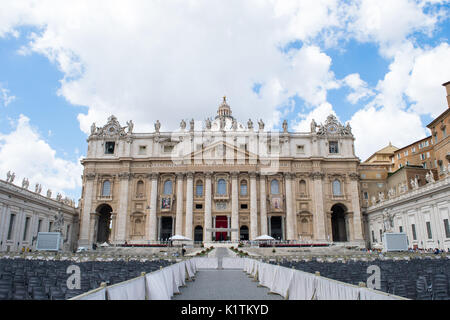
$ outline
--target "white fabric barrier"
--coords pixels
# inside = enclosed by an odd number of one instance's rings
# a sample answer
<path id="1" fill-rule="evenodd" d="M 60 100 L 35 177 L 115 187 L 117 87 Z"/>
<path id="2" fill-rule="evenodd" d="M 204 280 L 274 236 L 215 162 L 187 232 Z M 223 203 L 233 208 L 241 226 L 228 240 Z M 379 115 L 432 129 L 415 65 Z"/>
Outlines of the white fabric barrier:
<path id="1" fill-rule="evenodd" d="M 145 277 L 141 276 L 141 277 L 110 286 L 106 288 L 108 300 L 145 300 L 146 298 L 145 292 L 146 286 Z"/>
<path id="2" fill-rule="evenodd" d="M 194 267 L 195 263 L 194 263 L 191 258 L 190 260 L 186 260 L 185 263 L 186 268 L 189 278 L 193 278 L 195 275 Z"/>
<path id="3" fill-rule="evenodd" d="M 333 280 L 321 277 L 316 277 L 316 285 L 315 300 L 358 300 L 360 287 L 355 286 L 351 285 L 346 285 Z"/>
<path id="4" fill-rule="evenodd" d="M 172 292 L 168 292 L 174 289 L 170 284 L 166 282 L 166 279 L 164 275 L 164 270 L 158 270 L 160 271 L 153 272 L 146 275 L 145 277 L 147 289 L 147 296 L 148 300 L 170 300 L 172 296 Z"/>
<path id="5" fill-rule="evenodd" d="M 197 270 L 200 269 L 217 269 L 218 267 L 218 258 L 204 258 L 198 257 L 200 258 L 196 258 L 190 259 L 194 261 Z"/>
<path id="6" fill-rule="evenodd" d="M 280 295 L 285 298 L 287 298 L 289 289 L 295 270 L 286 268 L 284 267 L 276 267 L 275 273 L 270 288 L 271 292 L 276 293 Z"/>
<path id="7" fill-rule="evenodd" d="M 359 299 L 362 300 L 408 300 L 408 299 L 392 295 L 386 293 L 373 290 L 366 288 L 359 288 Z"/>
<path id="8" fill-rule="evenodd" d="M 224 257 L 222 261 L 222 267 L 225 269 L 244 269 L 245 258 L 230 258 Z"/>
<path id="9" fill-rule="evenodd" d="M 106 288 L 102 288 L 100 289 L 99 289 L 94 292 L 93 292 L 83 295 L 76 300 L 106 300 Z"/>
<path id="10" fill-rule="evenodd" d="M 270 264 L 262 263 L 261 262 L 258 266 L 258 276 L 259 284 L 266 287 L 270 288 L 272 284 L 274 276 L 275 270 L 275 266 Z"/>
<path id="11" fill-rule="evenodd" d="M 315 292 L 316 284 L 316 276 L 312 274 L 296 270 L 295 270 L 288 290 L 289 300 L 311 300 Z"/>
<path id="12" fill-rule="evenodd" d="M 177 263 L 172 266 L 174 275 L 175 277 L 175 281 L 177 289 L 176 293 L 177 292 L 179 292 L 178 289 L 180 287 L 185 286 L 186 274 L 186 269 L 185 262 L 183 261 L 178 263 Z"/>
<path id="13" fill-rule="evenodd" d="M 162 270 L 166 285 L 167 285 L 168 293 L 169 293 L 171 297 L 176 293 L 180 293 L 177 285 L 175 273 L 175 269 L 171 266 L 170 266 L 168 267 L 167 267 Z"/>

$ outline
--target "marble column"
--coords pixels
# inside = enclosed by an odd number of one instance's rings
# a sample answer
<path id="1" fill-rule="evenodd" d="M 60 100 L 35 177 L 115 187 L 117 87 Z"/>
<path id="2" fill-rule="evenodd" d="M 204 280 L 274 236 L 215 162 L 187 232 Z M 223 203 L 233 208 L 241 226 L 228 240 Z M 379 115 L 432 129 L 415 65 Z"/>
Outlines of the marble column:
<path id="1" fill-rule="evenodd" d="M 146 229 L 148 230 L 149 240 L 152 241 L 156 241 L 157 239 L 157 219 L 156 212 L 158 204 L 158 173 L 153 173 L 151 176 L 151 185 L 150 204 L 150 208 L 149 219 L 147 219 L 147 223 Z"/>
<path id="2" fill-rule="evenodd" d="M 208 242 L 212 241 L 212 235 L 211 231 L 206 230 L 212 228 L 212 221 L 211 212 L 212 214 L 211 205 L 212 205 L 211 200 L 211 178 L 212 174 L 210 173 L 206 173 L 205 176 L 205 210 L 204 231 L 204 241 Z"/>
<path id="3" fill-rule="evenodd" d="M 322 179 L 323 181 L 324 174 L 320 172 L 314 172 L 309 176 L 313 179 L 314 191 L 314 198 L 313 196 L 314 204 L 314 211 L 313 215 L 314 219 L 314 240 L 323 241 L 327 240 L 325 233 L 325 217 L 323 201 L 324 197 L 323 196 L 323 184 Z"/>
<path id="4" fill-rule="evenodd" d="M 115 240 L 119 243 L 125 242 L 126 238 L 126 228 L 128 219 L 127 218 L 127 212 L 129 196 L 129 185 L 131 174 L 127 172 L 119 173 L 120 184 L 119 199 L 119 205 L 117 213 L 117 233 L 115 236 Z"/>
<path id="5" fill-rule="evenodd" d="M 178 235 L 182 235 L 183 233 L 183 192 L 184 174 L 182 173 L 177 173 L 176 178 L 177 176 L 177 184 L 176 203 L 176 207 L 175 234 Z"/>
<path id="6" fill-rule="evenodd" d="M 92 200 L 95 195 L 94 190 L 94 183 L 95 173 L 85 173 L 85 191 L 83 197 L 83 205 L 80 224 L 80 233 L 79 246 L 89 246 L 92 244 L 92 240 L 90 241 L 90 229 L 92 206 Z"/>
<path id="7" fill-rule="evenodd" d="M 257 205 L 257 198 L 256 177 L 256 173 L 252 172 L 250 174 L 250 232 L 249 239 L 252 240 L 258 237 L 258 226 Z"/>
<path id="8" fill-rule="evenodd" d="M 232 172 L 231 175 L 232 179 L 231 202 L 232 209 L 231 216 L 231 228 L 236 230 L 231 231 L 231 241 L 239 241 L 239 222 L 238 201 L 238 172 Z"/>
<path id="9" fill-rule="evenodd" d="M 261 229 L 261 235 L 269 235 L 268 226 L 267 212 L 266 185 L 266 179 L 265 175 L 260 174 L 260 209 Z"/>
<path id="10" fill-rule="evenodd" d="M 358 185 L 359 177 L 358 173 L 350 173 L 350 184 L 351 200 L 353 212 L 353 231 L 352 236 L 353 234 L 352 240 L 354 241 L 361 242 L 362 246 L 364 243 L 362 228 L 362 223 L 360 206 Z"/>
<path id="11" fill-rule="evenodd" d="M 286 205 L 286 227 L 287 235 L 286 239 L 289 240 L 296 240 L 294 225 L 295 212 L 294 211 L 293 205 L 292 186 L 292 175 L 289 173 L 285 173 L 285 177 Z"/>
<path id="12" fill-rule="evenodd" d="M 192 172 L 188 172 L 190 173 L 187 173 L 187 180 L 186 201 L 186 211 L 185 232 L 185 236 L 191 239 L 193 239 L 192 228 L 193 230 L 193 176 L 194 176 Z"/>

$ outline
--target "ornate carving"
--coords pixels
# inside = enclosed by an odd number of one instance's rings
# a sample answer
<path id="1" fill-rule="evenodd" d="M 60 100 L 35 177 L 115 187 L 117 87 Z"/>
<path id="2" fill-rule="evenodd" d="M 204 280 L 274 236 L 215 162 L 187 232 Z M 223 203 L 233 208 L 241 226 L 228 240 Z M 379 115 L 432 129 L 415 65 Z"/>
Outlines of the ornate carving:
<path id="1" fill-rule="evenodd" d="M 86 173 L 85 176 L 87 180 L 94 180 L 96 176 L 96 174 L 94 173 Z"/>
<path id="2" fill-rule="evenodd" d="M 324 178 L 325 174 L 320 172 L 313 172 L 309 174 L 309 177 L 313 179 L 314 180 L 319 180 Z"/>
<path id="3" fill-rule="evenodd" d="M 154 125 L 156 134 L 157 133 L 161 132 L 160 131 L 161 124 L 160 123 L 158 119 Z"/>
<path id="4" fill-rule="evenodd" d="M 358 181 L 360 178 L 359 174 L 355 172 L 351 173 L 350 172 L 349 176 L 351 180 Z"/>
<path id="5" fill-rule="evenodd" d="M 159 176 L 159 173 L 151 173 L 151 179 L 153 180 L 157 180 Z"/>
<path id="6" fill-rule="evenodd" d="M 349 124 L 345 127 L 339 122 L 335 116 L 331 114 L 327 118 L 325 124 L 321 125 L 318 125 L 319 129 L 317 132 L 318 135 L 328 135 L 326 134 L 339 135 L 345 136 L 347 135 L 352 136 L 351 128 Z M 314 119 L 311 125 L 311 129 L 313 133 L 316 130 L 313 131 Z"/>
<path id="7" fill-rule="evenodd" d="M 131 134 L 132 134 L 133 128 L 134 128 L 134 124 L 133 124 L 132 120 L 131 120 L 127 122 L 128 129 L 128 133 Z"/>
<path id="8" fill-rule="evenodd" d="M 259 131 L 263 131 L 265 126 L 265 125 L 262 119 L 261 118 L 258 122 L 259 127 Z"/>
<path id="9" fill-rule="evenodd" d="M 132 176 L 132 174 L 128 172 L 122 172 L 118 174 L 119 179 L 124 180 L 129 180 Z"/>
<path id="10" fill-rule="evenodd" d="M 238 177 L 239 176 L 239 172 L 237 171 L 233 171 L 232 173 L 231 171 L 231 176 L 233 179 Z"/>
<path id="11" fill-rule="evenodd" d="M 101 137 L 111 138 L 112 137 L 122 137 L 126 136 L 125 129 L 127 127 L 121 127 L 120 124 L 117 119 L 114 115 L 111 115 L 108 119 L 106 125 L 101 128 L 97 128 L 97 131 L 94 130 L 94 135 Z M 93 129 L 93 127 L 92 126 L 91 129 L 91 133 Z"/>
<path id="12" fill-rule="evenodd" d="M 287 120 L 284 120 L 282 125 L 283 131 L 284 133 L 288 133 L 288 125 Z"/>

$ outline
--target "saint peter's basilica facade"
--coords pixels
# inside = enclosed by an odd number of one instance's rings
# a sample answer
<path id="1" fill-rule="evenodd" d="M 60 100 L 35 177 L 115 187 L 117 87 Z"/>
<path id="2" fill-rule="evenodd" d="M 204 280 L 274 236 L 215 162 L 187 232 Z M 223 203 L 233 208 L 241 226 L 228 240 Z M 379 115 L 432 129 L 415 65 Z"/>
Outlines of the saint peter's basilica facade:
<path id="1" fill-rule="evenodd" d="M 193 120 L 188 123 L 181 121 L 179 129 L 173 132 L 161 132 L 158 120 L 153 133 L 134 133 L 132 120 L 122 127 L 116 117 L 111 116 L 103 127 L 92 126 L 88 142 L 87 157 L 81 161 L 84 167 L 81 205 L 79 246 L 106 242 L 114 244 L 150 244 L 165 240 L 174 235 L 181 235 L 202 242 L 252 240 L 262 235 L 269 235 L 281 240 L 293 242 L 350 242 L 364 246 L 357 171 L 359 162 L 354 152 L 354 138 L 349 125 L 344 126 L 331 114 L 324 124 L 311 123 L 310 132 L 290 132 L 286 120 L 281 132 L 266 131 L 262 120 L 241 124 L 232 116 L 232 112 L 224 97 L 215 117 L 200 123 Z"/>

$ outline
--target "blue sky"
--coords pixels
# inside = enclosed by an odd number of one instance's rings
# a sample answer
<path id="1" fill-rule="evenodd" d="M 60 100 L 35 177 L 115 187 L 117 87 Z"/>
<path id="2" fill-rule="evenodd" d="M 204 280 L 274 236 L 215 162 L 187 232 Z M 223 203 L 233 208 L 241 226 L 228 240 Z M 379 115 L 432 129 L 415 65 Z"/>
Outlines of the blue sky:
<path id="1" fill-rule="evenodd" d="M 152 132 L 155 120 L 161 120 L 164 129 L 176 129 L 181 119 L 203 119 L 214 114 L 223 94 L 227 96 L 234 115 L 244 123 L 249 118 L 264 119 L 269 128 L 279 129 L 284 118 L 289 121 L 290 130 L 307 131 L 312 118 L 322 123 L 329 113 L 335 113 L 343 123 L 350 121 L 356 138 L 355 149 L 362 160 L 391 141 L 400 148 L 427 134 L 426 124 L 446 109 L 445 91 L 441 84 L 450 80 L 449 1 L 398 0 L 394 3 L 387 1 L 253 1 L 146 2 L 139 1 L 102 3 L 94 1 L 65 4 L 49 1 L 3 2 L 0 17 L 0 175 L 3 180 L 8 170 L 16 171 L 18 185 L 24 177 L 49 188 L 77 200 L 80 196 L 82 168 L 78 161 L 86 154 L 86 139 L 92 122 L 102 126 L 110 114 L 115 114 L 123 125 L 131 118 L 136 123 L 135 131 Z"/>

